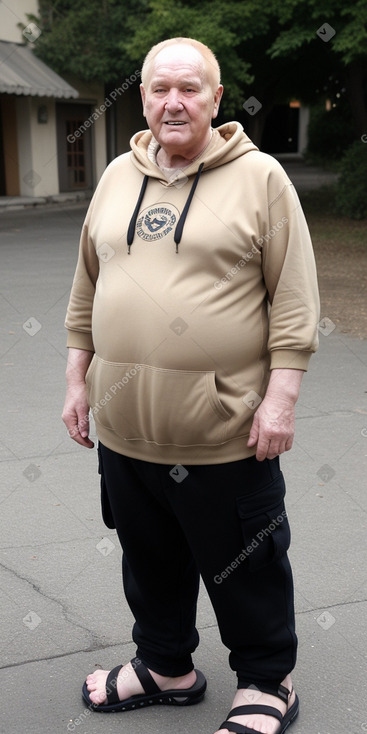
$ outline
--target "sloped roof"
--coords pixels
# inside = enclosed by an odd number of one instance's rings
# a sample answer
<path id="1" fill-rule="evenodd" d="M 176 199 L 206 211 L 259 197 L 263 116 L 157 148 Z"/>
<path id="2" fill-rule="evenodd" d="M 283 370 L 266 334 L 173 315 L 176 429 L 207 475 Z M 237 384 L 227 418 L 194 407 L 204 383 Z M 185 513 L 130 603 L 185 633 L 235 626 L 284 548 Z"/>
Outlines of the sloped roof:
<path id="1" fill-rule="evenodd" d="M 24 45 L 8 42 L 0 41 L 0 93 L 46 97 L 67 98 L 77 98 L 79 93 L 43 62 L 35 56 L 31 49 Z"/>

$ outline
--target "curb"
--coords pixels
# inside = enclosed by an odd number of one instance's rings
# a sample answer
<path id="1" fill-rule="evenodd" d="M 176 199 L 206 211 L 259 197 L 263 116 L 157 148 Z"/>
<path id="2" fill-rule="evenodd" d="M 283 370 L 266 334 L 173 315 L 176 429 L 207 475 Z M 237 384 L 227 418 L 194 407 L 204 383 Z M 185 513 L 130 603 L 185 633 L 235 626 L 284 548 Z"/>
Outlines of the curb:
<path id="1" fill-rule="evenodd" d="M 89 190 L 88 191 L 64 193 L 42 197 L 19 196 L 11 197 L 0 197 L 0 214 L 4 211 L 14 211 L 28 209 L 33 209 L 40 206 L 46 206 L 58 204 L 69 204 L 85 202 L 89 202 L 93 195 L 93 191 Z"/>

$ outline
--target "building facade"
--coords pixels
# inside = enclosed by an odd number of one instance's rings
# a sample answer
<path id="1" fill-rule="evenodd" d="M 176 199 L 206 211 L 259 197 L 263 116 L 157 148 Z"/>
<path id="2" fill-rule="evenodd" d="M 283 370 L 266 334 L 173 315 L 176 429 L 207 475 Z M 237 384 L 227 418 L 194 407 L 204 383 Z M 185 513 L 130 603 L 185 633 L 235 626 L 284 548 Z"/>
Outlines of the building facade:
<path id="1" fill-rule="evenodd" d="M 11 4 L 0 3 L 0 196 L 48 197 L 65 192 L 92 191 L 106 166 L 107 161 L 106 140 L 106 117 L 103 111 L 105 92 L 102 84 L 85 84 L 77 80 L 63 79 L 33 54 L 32 45 L 40 34 L 40 29 L 26 18 L 28 14 L 38 15 L 38 0 L 12 0 Z M 27 27 L 22 31 L 18 24 L 22 24 Z M 78 134 L 83 125 L 85 129 L 83 134 Z"/>

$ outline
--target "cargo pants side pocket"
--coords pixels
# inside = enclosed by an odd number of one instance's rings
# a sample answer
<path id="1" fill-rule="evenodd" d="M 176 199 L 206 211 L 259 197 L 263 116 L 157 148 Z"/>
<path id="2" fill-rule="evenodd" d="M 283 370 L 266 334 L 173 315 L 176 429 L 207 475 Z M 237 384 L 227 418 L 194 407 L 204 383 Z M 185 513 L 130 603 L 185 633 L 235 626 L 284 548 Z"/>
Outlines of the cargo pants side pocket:
<path id="1" fill-rule="evenodd" d="M 284 502 L 285 490 L 285 485 L 282 471 L 274 480 L 260 489 L 237 498 L 237 510 L 240 521 L 248 562 L 248 568 L 251 573 L 257 571 L 280 559 L 287 551 L 290 545 L 290 529 Z"/>
<path id="2" fill-rule="evenodd" d="M 115 525 L 109 500 L 108 495 L 103 469 L 103 462 L 101 452 L 100 445 L 98 445 L 98 472 L 100 475 L 101 504 L 102 519 L 105 525 L 110 529 L 115 529 Z"/>

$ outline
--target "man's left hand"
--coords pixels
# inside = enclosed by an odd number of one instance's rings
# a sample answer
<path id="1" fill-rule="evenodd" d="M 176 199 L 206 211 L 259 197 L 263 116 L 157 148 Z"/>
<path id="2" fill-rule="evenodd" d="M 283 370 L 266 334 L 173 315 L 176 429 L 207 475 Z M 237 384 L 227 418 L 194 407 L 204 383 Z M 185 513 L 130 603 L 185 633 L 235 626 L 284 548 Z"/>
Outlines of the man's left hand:
<path id="1" fill-rule="evenodd" d="M 267 458 L 272 459 L 278 455 L 288 450 L 292 447 L 294 434 L 295 412 L 294 402 L 279 398 L 265 397 L 255 414 L 247 446 L 251 447 L 257 445 L 256 457 L 260 462 Z"/>
<path id="2" fill-rule="evenodd" d="M 256 457 L 260 462 L 267 458 L 272 459 L 288 450 L 292 447 L 295 427 L 295 405 L 297 400 L 302 379 L 304 373 L 300 370 L 282 369 L 274 369 L 271 373 L 269 384 L 266 394 L 255 414 L 247 446 L 252 447 L 257 444 Z"/>

